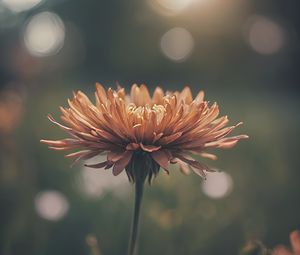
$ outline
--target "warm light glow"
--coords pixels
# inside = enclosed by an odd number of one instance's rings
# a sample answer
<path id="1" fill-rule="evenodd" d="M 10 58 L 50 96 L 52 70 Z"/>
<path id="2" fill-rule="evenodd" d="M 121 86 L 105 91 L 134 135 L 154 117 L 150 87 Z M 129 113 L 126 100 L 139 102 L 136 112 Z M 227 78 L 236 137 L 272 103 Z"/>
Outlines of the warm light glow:
<path id="1" fill-rule="evenodd" d="M 2 0 L 2 3 L 9 9 L 14 12 L 20 12 L 28 10 L 32 8 L 41 2 L 43 0 Z"/>
<path id="2" fill-rule="evenodd" d="M 169 15 L 175 15 L 181 12 L 187 8 L 192 1 L 193 0 L 149 0 L 149 4 L 158 12 L 162 14 Z"/>
<path id="3" fill-rule="evenodd" d="M 250 19 L 248 27 L 247 38 L 251 47 L 257 52 L 264 55 L 269 55 L 277 53 L 282 47 L 284 43 L 284 33 L 282 28 L 276 23 L 264 17 L 259 16 L 255 16 Z"/>
<path id="4" fill-rule="evenodd" d="M 57 221 L 64 217 L 66 214 L 69 208 L 69 204 L 65 196 L 61 193 L 57 191 L 44 191 L 37 194 L 35 200 L 35 207 L 37 212 L 39 216 L 45 219 L 53 221 Z"/>
<path id="5" fill-rule="evenodd" d="M 233 185 L 233 181 L 230 175 L 224 172 L 219 172 L 214 173 L 208 173 L 207 180 L 204 181 L 202 185 L 202 189 L 205 194 L 210 197 L 215 199 L 222 198 L 226 196 L 232 191 Z"/>
<path id="6" fill-rule="evenodd" d="M 194 40 L 192 36 L 189 31 L 188 32 L 185 28 L 177 27 L 166 32 L 162 37 L 160 42 L 160 46 L 163 53 L 166 57 L 174 61 L 181 62 L 179 61 L 184 61 L 191 53 L 193 49 L 194 45 Z"/>
<path id="7" fill-rule="evenodd" d="M 120 174 L 120 178 L 116 178 L 112 175 L 111 171 L 101 170 L 97 170 L 85 167 L 83 167 L 81 174 L 82 179 L 81 180 L 81 188 L 85 194 L 91 197 L 97 198 L 101 198 L 107 192 L 113 192 L 118 195 L 125 194 L 127 193 L 129 187 L 128 183 L 128 179 L 125 173 Z M 105 160 L 105 158 L 100 156 L 95 159 L 89 161 L 89 163 L 94 163 Z"/>
<path id="8" fill-rule="evenodd" d="M 65 30 L 64 25 L 62 21 L 59 16 L 53 13 L 47 12 L 42 13 L 38 14 L 31 18 L 25 29 L 24 34 L 24 39 L 25 45 L 30 54 L 34 56 L 48 56 L 56 54 L 63 47 L 65 35 Z"/>

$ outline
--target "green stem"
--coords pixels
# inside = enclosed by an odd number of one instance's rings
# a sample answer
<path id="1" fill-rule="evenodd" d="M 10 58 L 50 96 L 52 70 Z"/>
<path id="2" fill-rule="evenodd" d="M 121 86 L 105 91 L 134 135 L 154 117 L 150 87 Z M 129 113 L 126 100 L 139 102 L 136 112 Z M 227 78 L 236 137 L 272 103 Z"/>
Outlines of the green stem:
<path id="1" fill-rule="evenodd" d="M 129 244 L 128 255 L 134 255 L 136 250 L 136 243 L 138 236 L 139 218 L 141 205 L 143 193 L 144 180 L 141 178 L 136 178 L 135 187 L 135 197 L 134 212 L 133 216 L 131 234 Z"/>

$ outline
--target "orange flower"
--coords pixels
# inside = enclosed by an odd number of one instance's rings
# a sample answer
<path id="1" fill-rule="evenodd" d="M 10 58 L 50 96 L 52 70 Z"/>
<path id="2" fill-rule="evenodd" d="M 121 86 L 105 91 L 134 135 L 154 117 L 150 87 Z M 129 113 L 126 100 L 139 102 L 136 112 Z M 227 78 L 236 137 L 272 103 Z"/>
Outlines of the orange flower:
<path id="1" fill-rule="evenodd" d="M 106 91 L 100 84 L 96 84 L 96 105 L 93 104 L 83 92 L 78 91 L 72 100 L 68 100 L 69 108 L 61 108 L 62 114 L 61 118 L 65 125 L 60 124 L 49 115 L 48 119 L 69 134 L 72 137 L 60 140 L 40 140 L 52 149 L 57 150 L 66 150 L 75 149 L 80 150 L 65 156 L 76 159 L 75 161 L 88 159 L 102 153 L 107 153 L 107 160 L 87 167 L 111 169 L 114 175 L 118 175 L 125 169 L 130 181 L 135 181 L 137 174 L 151 181 L 152 177 L 156 175 L 161 167 L 168 172 L 168 165 L 177 163 L 183 173 L 188 173 L 190 168 L 200 176 L 205 177 L 205 171 L 212 171 L 206 166 L 193 158 L 197 155 L 216 160 L 216 156 L 205 151 L 212 148 L 232 148 L 240 139 L 249 138 L 245 135 L 227 137 L 238 125 L 226 127 L 228 120 L 227 116 L 219 117 L 219 109 L 216 103 L 210 106 L 208 102 L 204 100 L 204 94 L 201 90 L 194 100 L 190 88 L 186 87 L 180 92 L 169 92 L 165 93 L 158 86 L 151 97 L 146 86 L 132 85 L 130 95 L 126 95 L 124 88 L 119 88 L 115 91 L 110 88 Z"/>
<path id="2" fill-rule="evenodd" d="M 292 232 L 291 231 L 290 236 L 291 250 L 285 246 L 281 245 L 277 246 L 273 251 L 272 255 L 300 255 L 300 232 L 296 230 Z"/>

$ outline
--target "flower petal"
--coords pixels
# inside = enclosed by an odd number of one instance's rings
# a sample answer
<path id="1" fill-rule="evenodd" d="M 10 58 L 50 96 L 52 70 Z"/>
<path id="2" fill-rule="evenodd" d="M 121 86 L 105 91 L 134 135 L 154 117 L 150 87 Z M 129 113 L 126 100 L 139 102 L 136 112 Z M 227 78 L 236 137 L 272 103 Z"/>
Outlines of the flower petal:
<path id="1" fill-rule="evenodd" d="M 140 145 L 135 143 L 131 143 L 126 146 L 126 150 L 136 150 L 140 148 Z"/>
<path id="2" fill-rule="evenodd" d="M 123 156 L 124 151 L 110 151 L 109 153 L 108 151 L 107 157 L 107 161 L 116 162 L 122 158 Z"/>
<path id="3" fill-rule="evenodd" d="M 141 143 L 140 144 L 141 149 L 147 152 L 151 152 L 158 151 L 161 147 L 162 146 L 149 145 L 145 145 Z"/>
<path id="4" fill-rule="evenodd" d="M 173 155 L 178 158 L 184 162 L 190 165 L 190 166 L 194 172 L 200 176 L 205 178 L 206 175 L 204 171 L 205 170 L 207 171 L 209 168 L 205 165 L 195 160 L 188 159 L 182 155 L 177 153 Z"/>
<path id="5" fill-rule="evenodd" d="M 183 100 L 186 104 L 190 104 L 193 100 L 192 95 L 192 93 L 189 87 L 187 85 L 182 91 L 179 96 L 179 100 Z"/>
<path id="6" fill-rule="evenodd" d="M 156 88 L 153 94 L 153 99 L 152 99 L 154 104 L 162 104 L 163 100 L 164 94 L 163 90 L 160 87 L 156 87 Z"/>
<path id="7" fill-rule="evenodd" d="M 80 160 L 86 160 L 94 157 L 100 154 L 103 151 L 93 151 L 87 150 L 83 150 L 81 151 L 80 151 L 72 153 L 65 155 L 66 158 L 75 158 L 72 164 L 70 165 L 72 166 L 77 162 Z"/>
<path id="8" fill-rule="evenodd" d="M 206 148 L 210 148 L 214 147 L 219 148 L 231 148 L 241 139 L 245 139 L 250 138 L 246 135 L 238 135 L 240 136 L 229 137 L 218 140 L 211 142 L 205 144 L 204 147 Z"/>
<path id="9" fill-rule="evenodd" d="M 195 173 L 202 178 L 206 179 L 206 175 L 204 171 L 206 169 L 202 169 L 194 167 L 190 165 L 190 166 L 194 173 Z"/>
<path id="10" fill-rule="evenodd" d="M 131 151 L 125 151 L 123 154 L 122 158 L 115 163 L 113 167 L 113 175 L 116 176 L 120 174 L 128 164 L 130 161 L 132 157 L 133 152 Z"/>
<path id="11" fill-rule="evenodd" d="M 193 100 L 198 104 L 199 104 L 203 102 L 204 98 L 204 91 L 200 91 L 197 95 L 195 99 Z"/>
<path id="12" fill-rule="evenodd" d="M 178 132 L 173 134 L 172 134 L 168 136 L 165 136 L 158 140 L 158 143 L 162 145 L 171 143 L 178 139 L 182 134 L 182 132 Z"/>
<path id="13" fill-rule="evenodd" d="M 188 166 L 188 164 L 187 164 L 182 161 L 178 159 L 179 168 L 181 172 L 185 175 L 189 175 L 190 174 L 190 170 Z"/>
<path id="14" fill-rule="evenodd" d="M 169 162 L 171 158 L 170 153 L 166 150 L 160 150 L 151 153 L 151 157 L 164 169 L 167 171 L 168 171 L 167 168 L 169 164 Z"/>
<path id="15" fill-rule="evenodd" d="M 199 154 L 201 157 L 207 158 L 212 160 L 216 160 L 217 158 L 217 156 L 216 155 L 204 152 Z"/>
<path id="16" fill-rule="evenodd" d="M 290 235 L 290 241 L 292 246 L 293 252 L 294 250 L 295 255 L 299 255 L 300 253 L 300 232 L 298 231 L 293 231 Z"/>
<path id="17" fill-rule="evenodd" d="M 105 162 L 101 162 L 96 164 L 84 164 L 84 166 L 92 168 L 102 168 L 106 166 L 107 166 L 108 162 L 109 161 L 103 161 Z"/>

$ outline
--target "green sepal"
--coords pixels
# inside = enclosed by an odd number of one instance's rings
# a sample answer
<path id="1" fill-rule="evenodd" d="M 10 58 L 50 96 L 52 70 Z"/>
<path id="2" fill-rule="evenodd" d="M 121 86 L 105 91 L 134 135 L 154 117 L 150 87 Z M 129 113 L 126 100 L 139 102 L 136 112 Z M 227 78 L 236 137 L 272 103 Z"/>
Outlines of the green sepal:
<path id="1" fill-rule="evenodd" d="M 135 151 L 128 165 L 127 165 L 125 169 L 130 182 L 135 183 L 138 179 L 142 181 L 144 184 L 144 182 L 148 177 L 148 182 L 150 185 L 154 177 L 158 174 L 160 167 L 152 158 L 150 154 L 150 153 L 142 151 Z"/>

